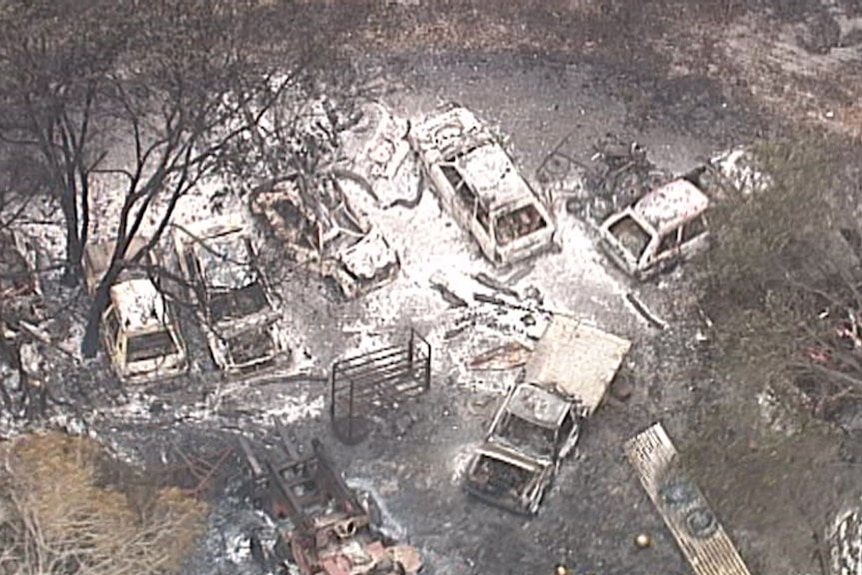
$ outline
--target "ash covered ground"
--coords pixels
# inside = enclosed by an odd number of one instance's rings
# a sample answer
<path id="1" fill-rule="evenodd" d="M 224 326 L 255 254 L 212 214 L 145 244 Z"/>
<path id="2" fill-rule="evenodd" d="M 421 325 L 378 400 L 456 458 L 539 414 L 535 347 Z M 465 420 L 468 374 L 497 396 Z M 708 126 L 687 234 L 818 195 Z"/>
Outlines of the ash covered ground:
<path id="1" fill-rule="evenodd" d="M 471 109 L 505 135 L 516 165 L 537 188 L 535 171 L 562 138 L 569 136 L 573 147 L 588 156 L 595 142 L 612 132 L 644 145 L 656 166 L 682 174 L 713 152 L 784 131 L 793 120 L 782 110 L 797 109 L 844 132 L 857 102 L 796 107 L 793 98 L 775 99 L 777 78 L 811 71 L 776 69 L 811 58 L 829 70 L 822 54 L 788 52 L 785 46 L 813 41 L 805 10 L 786 15 L 763 8 L 758 17 L 784 22 L 767 50 L 749 46 L 767 41 L 738 22 L 693 51 L 680 48 L 662 21 L 642 43 L 613 42 L 614 31 L 579 29 L 576 17 L 525 23 L 521 32 L 509 22 L 464 47 L 421 36 L 438 18 L 423 4 L 393 8 L 365 27 L 357 45 L 389 46 L 373 55 L 354 56 L 352 66 L 379 87 L 353 142 L 353 168 L 369 178 L 380 201 L 375 201 L 358 186 L 345 186 L 352 200 L 382 232 L 399 254 L 402 269 L 395 280 L 354 301 L 341 301 L 326 284 L 268 254 L 294 356 L 293 373 L 258 383 L 218 382 L 202 364 L 181 384 L 147 390 L 117 388 L 102 361 L 79 367 L 69 399 L 77 408 L 55 416 L 54 423 L 96 434 L 126 458 L 141 464 L 176 461 L 178 452 L 211 456 L 236 447 L 237 434 L 262 439 L 272 432 L 271 418 L 278 417 L 300 441 L 322 438 L 352 485 L 372 493 L 382 508 L 387 531 L 422 550 L 428 574 L 549 573 L 561 562 L 579 573 L 689 573 L 689 567 L 623 455 L 622 442 L 655 421 L 662 421 L 682 451 L 705 457 L 728 448 L 708 476 L 693 472 L 753 572 L 784 574 L 820 573 L 818 536 L 836 511 L 859 490 L 852 465 L 838 457 L 836 436 L 785 411 L 758 382 L 728 381 L 713 369 L 716 350 L 692 288 L 696 261 L 646 284 L 635 284 L 599 253 L 594 230 L 556 202 L 559 250 L 505 269 L 493 268 L 428 189 L 414 208 L 388 203 L 413 199 L 420 187 L 417 164 L 405 147 L 374 143 L 387 124 L 397 135 L 411 119 L 453 100 Z M 614 394 L 587 424 L 575 455 L 565 462 L 537 517 L 523 519 L 467 498 L 458 485 L 468 451 L 479 442 L 515 373 L 470 370 L 467 363 L 480 352 L 511 341 L 528 341 L 543 328 L 543 314 L 479 303 L 453 308 L 431 285 L 438 281 L 467 291 L 487 289 L 470 277 L 484 272 L 518 293 L 528 307 L 540 295 L 543 308 L 571 313 L 634 342 L 616 383 L 632 391 L 624 400 Z M 412 327 L 433 347 L 431 392 L 380 419 L 370 437 L 357 446 L 344 446 L 333 437 L 328 418 L 328 371 L 334 360 L 402 340 Z M 248 533 L 263 522 L 243 495 L 239 458 L 222 465 L 208 535 L 188 565 L 187 574 L 261 573 L 248 552 Z M 724 81 L 732 72 L 753 82 L 751 69 L 766 60 L 772 63 L 762 91 L 753 93 Z M 175 219 L 195 219 L 211 201 L 206 189 L 180 208 Z M 648 322 L 625 298 L 630 291 L 669 326 L 662 330 Z M 390 175 L 393 179 L 375 178 L 372 163 L 361 156 L 370 149 Z M 845 10 L 838 19 L 845 38 L 854 30 L 853 13 Z M 650 549 L 637 549 L 632 539 L 641 532 L 654 538 Z M 453 10 L 452 38 L 462 35 L 461 10 Z M 858 56 L 854 46 L 839 46 L 839 63 Z M 832 15 L 839 3 L 825 3 L 810 13 Z M 786 483 L 813 488 L 817 493 L 786 491 Z M 563 37 L 567 25 L 584 43 Z M 716 57 L 726 52 L 742 56 L 728 62 Z M 111 210 L 109 192 L 98 209 Z"/>

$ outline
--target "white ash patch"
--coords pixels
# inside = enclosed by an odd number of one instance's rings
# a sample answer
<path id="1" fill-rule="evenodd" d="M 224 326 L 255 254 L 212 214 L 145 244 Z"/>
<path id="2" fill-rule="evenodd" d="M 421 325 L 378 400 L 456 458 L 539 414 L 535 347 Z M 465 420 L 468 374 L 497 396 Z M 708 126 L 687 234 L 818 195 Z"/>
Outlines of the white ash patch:
<path id="1" fill-rule="evenodd" d="M 309 393 L 303 392 L 299 396 L 281 395 L 274 398 L 267 398 L 266 403 L 275 406 L 270 409 L 264 409 L 251 418 L 256 423 L 263 426 L 269 426 L 275 418 L 285 424 L 291 424 L 302 420 L 320 417 L 323 413 L 325 408 L 325 398 L 322 394 L 312 399 Z"/>
<path id="2" fill-rule="evenodd" d="M 759 409 L 762 421 L 768 428 L 772 432 L 785 436 L 793 436 L 801 431 L 798 424 L 793 421 L 791 413 L 780 402 L 772 389 L 768 387 L 757 394 L 756 399 Z"/>
<path id="3" fill-rule="evenodd" d="M 243 533 L 238 533 L 226 539 L 225 555 L 228 560 L 236 564 L 243 563 L 251 559 L 251 542 L 249 536 Z"/>
<path id="4" fill-rule="evenodd" d="M 461 484 L 466 473 L 468 465 L 475 451 L 480 445 L 477 441 L 469 444 L 461 445 L 449 459 L 451 472 L 450 479 L 452 484 L 457 485 Z"/>

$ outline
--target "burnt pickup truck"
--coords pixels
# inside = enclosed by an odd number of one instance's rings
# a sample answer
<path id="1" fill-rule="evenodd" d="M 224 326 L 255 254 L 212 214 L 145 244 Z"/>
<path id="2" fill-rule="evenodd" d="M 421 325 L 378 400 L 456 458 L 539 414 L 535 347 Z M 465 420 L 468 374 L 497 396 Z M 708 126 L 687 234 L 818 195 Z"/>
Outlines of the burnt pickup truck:
<path id="1" fill-rule="evenodd" d="M 521 514 L 532 515 L 538 512 L 544 495 L 550 487 L 561 462 L 575 447 L 584 421 L 597 409 L 631 345 L 629 341 L 567 317 L 557 315 L 541 338 L 524 369 L 523 382 L 513 388 L 497 411 L 484 441 L 474 452 L 468 463 L 463 485 L 467 493 L 496 506 Z"/>

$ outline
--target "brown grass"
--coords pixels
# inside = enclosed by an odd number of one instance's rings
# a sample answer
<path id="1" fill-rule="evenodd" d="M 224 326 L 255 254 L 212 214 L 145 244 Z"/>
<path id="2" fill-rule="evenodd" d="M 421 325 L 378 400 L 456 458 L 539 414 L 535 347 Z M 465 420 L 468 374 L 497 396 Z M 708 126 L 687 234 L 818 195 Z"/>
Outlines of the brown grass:
<path id="1" fill-rule="evenodd" d="M 0 498 L 2 513 L 0 517 L 0 574 L 33 575 L 88 573 L 93 575 L 162 574 L 177 572 L 202 529 L 206 513 L 205 504 L 174 488 L 155 488 L 146 501 L 135 501 L 120 489 L 101 484 L 106 466 L 122 465 L 109 457 L 98 443 L 90 439 L 56 434 L 27 436 L 5 446 L 1 451 L 5 464 L 0 474 Z"/>

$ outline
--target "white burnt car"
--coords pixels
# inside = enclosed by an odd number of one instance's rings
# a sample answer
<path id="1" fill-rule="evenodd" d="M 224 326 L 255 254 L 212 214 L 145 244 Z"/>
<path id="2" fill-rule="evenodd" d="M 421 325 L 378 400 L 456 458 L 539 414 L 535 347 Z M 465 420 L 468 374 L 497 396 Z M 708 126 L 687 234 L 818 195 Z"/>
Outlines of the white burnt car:
<path id="1" fill-rule="evenodd" d="M 613 262 L 629 274 L 641 281 L 703 251 L 709 246 L 710 236 L 706 213 L 710 203 L 708 198 L 692 179 L 678 178 L 650 192 L 623 210 L 610 216 L 602 222 L 599 230 L 602 247 Z"/>
<path id="2" fill-rule="evenodd" d="M 479 245 L 485 257 L 497 266 L 517 262 L 547 249 L 551 246 L 556 228 L 548 209 L 520 173 L 493 133 L 477 119 L 473 113 L 462 107 L 454 107 L 446 111 L 434 114 L 413 126 L 408 135 L 411 146 L 418 157 L 428 182 L 442 204 L 463 229 L 469 232 Z"/>
<path id="3" fill-rule="evenodd" d="M 336 177 L 325 176 L 313 183 L 301 181 L 297 178 L 291 178 L 256 190 L 252 196 L 251 211 L 264 225 L 271 235 L 283 242 L 291 258 L 335 283 L 344 297 L 348 299 L 355 298 L 394 279 L 400 270 L 400 261 L 397 253 L 390 245 L 378 228 L 374 227 L 363 214 L 353 208 Z"/>
<path id="4" fill-rule="evenodd" d="M 239 214 L 175 226 L 173 232 L 174 244 L 182 273 L 191 286 L 197 301 L 196 312 L 206 336 L 212 357 L 220 369 L 229 372 L 245 371 L 270 365 L 283 358 L 287 348 L 284 337 L 278 325 L 280 314 L 264 273 L 257 264 L 257 253 L 250 234 L 246 232 L 248 224 Z"/>
<path id="5" fill-rule="evenodd" d="M 113 367 L 121 379 L 128 383 L 137 383 L 171 377 L 183 372 L 187 367 L 187 353 L 175 315 L 161 291 L 143 270 L 128 269 L 123 271 L 115 284 L 110 287 L 109 304 L 102 318 L 101 336 Z M 84 265 L 88 288 L 93 294 L 108 267 L 115 245 L 113 241 L 89 244 L 85 250 Z M 143 239 L 135 238 L 128 250 L 128 256 L 132 255 L 146 243 Z M 155 259 L 149 253 L 143 262 L 148 265 L 156 265 Z"/>
<path id="6" fill-rule="evenodd" d="M 487 502 L 513 512 L 529 515 L 537 513 L 562 461 L 575 448 L 583 422 L 597 409 L 631 345 L 629 341 L 566 317 L 556 316 L 539 342 L 525 368 L 524 382 L 514 387 L 496 413 L 485 440 L 475 451 L 468 463 L 463 486 L 468 493 Z"/>

